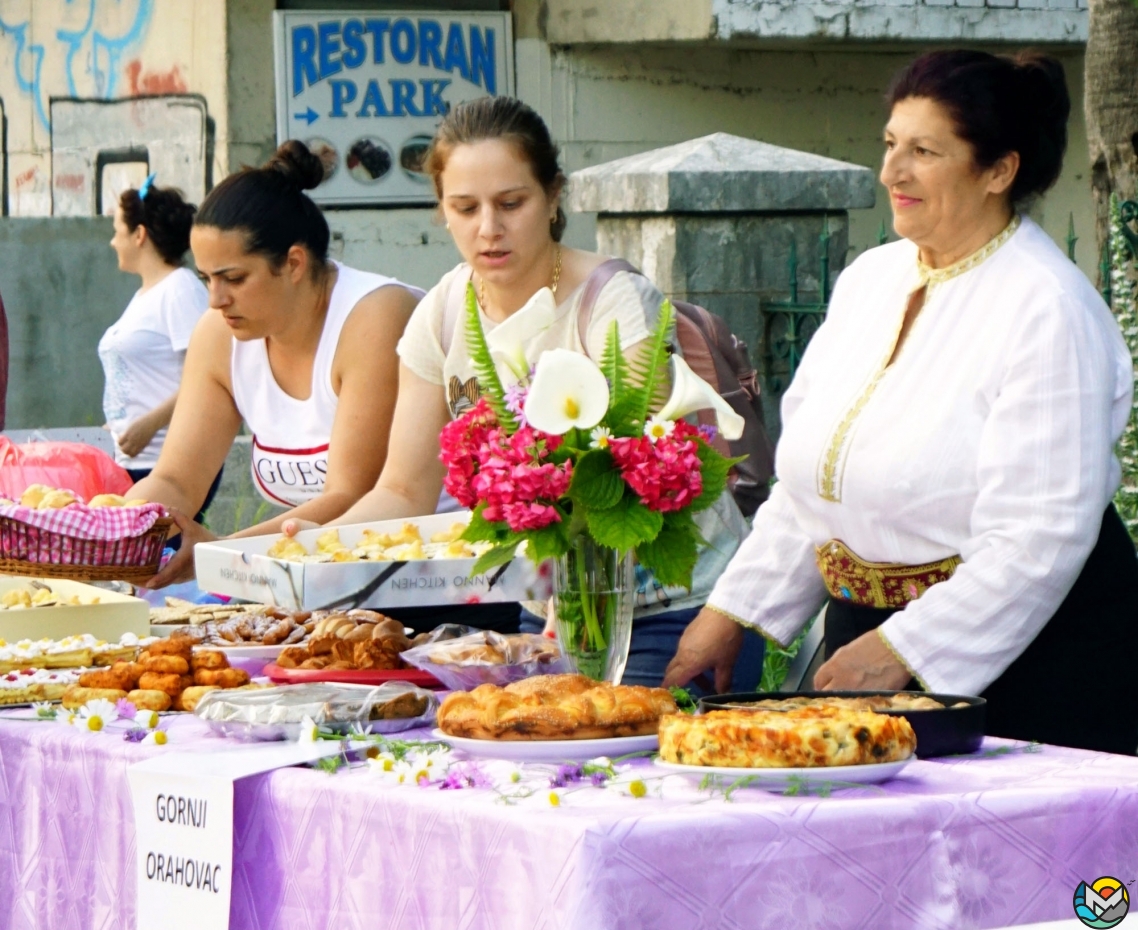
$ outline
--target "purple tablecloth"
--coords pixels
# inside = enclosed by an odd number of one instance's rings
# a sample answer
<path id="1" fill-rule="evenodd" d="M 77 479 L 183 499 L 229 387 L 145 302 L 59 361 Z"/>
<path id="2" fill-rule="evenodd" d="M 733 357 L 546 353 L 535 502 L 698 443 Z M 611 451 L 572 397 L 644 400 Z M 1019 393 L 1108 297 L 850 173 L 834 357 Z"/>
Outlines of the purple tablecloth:
<path id="1" fill-rule="evenodd" d="M 1043 746 L 1039 752 L 915 762 L 885 787 L 836 791 L 831 797 L 787 797 L 749 788 L 724 799 L 699 797 L 693 787 L 640 798 L 589 788 L 566 795 L 560 808 L 542 802 L 506 805 L 490 791 L 396 787 L 361 769 L 331 775 L 308 769 L 281 770 L 236 783 L 233 928 L 465 930 L 652 928 L 773 928 L 966 930 L 1069 918 L 1077 883 L 1111 873 L 1126 882 L 1138 876 L 1138 759 Z M 128 744 L 108 733 L 93 734 L 45 723 L 0 721 L 0 929 L 129 928 L 134 927 L 134 835 L 126 766 L 165 749 Z M 188 718 L 174 722 L 170 748 L 224 751 L 230 744 L 206 734 L 198 721 Z"/>

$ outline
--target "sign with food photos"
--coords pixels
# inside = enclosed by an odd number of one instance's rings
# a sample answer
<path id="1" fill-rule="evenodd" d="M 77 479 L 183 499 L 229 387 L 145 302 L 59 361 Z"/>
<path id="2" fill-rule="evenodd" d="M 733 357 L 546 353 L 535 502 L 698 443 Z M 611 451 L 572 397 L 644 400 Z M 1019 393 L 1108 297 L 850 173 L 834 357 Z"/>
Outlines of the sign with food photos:
<path id="1" fill-rule="evenodd" d="M 353 205 L 433 202 L 436 195 L 421 165 L 436 127 L 452 105 L 486 95 L 512 95 L 514 82 L 511 22 L 509 13 L 360 11 L 343 12 L 275 11 L 274 16 L 275 65 L 278 143 L 294 138 L 305 142 L 325 163 L 325 181 L 309 194 L 321 205 Z"/>

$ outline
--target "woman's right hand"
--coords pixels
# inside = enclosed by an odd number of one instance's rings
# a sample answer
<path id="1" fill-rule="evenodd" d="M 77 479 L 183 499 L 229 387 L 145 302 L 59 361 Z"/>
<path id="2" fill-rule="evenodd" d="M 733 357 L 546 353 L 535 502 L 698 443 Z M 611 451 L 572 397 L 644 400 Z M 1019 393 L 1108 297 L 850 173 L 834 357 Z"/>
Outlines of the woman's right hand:
<path id="1" fill-rule="evenodd" d="M 733 668 L 744 641 L 744 629 L 740 624 L 718 611 L 705 607 L 686 628 L 679 642 L 676 654 L 667 667 L 662 687 L 684 686 L 701 673 L 709 669 L 714 671 L 715 688 L 720 694 L 730 691 Z"/>

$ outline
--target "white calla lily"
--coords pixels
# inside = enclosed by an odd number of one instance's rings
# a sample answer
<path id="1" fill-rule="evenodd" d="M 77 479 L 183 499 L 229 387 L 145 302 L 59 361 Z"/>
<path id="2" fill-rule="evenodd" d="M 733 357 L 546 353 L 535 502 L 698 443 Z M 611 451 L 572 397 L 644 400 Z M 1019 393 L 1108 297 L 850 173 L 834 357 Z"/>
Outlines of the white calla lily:
<path id="1" fill-rule="evenodd" d="M 552 349 L 543 353 L 538 360 L 533 380 L 525 404 L 525 413 L 528 423 L 535 428 L 553 435 L 562 435 L 572 428 L 589 429 L 597 425 L 606 413 L 609 402 L 609 389 L 607 381 L 597 365 L 585 355 L 565 349 Z"/>
<path id="2" fill-rule="evenodd" d="M 711 385 L 695 373 L 679 355 L 672 355 L 673 388 L 667 402 L 657 415 L 657 419 L 678 419 L 698 410 L 713 409 L 717 418 L 719 434 L 728 440 L 736 440 L 742 436 L 745 422 Z"/>
<path id="3" fill-rule="evenodd" d="M 545 332 L 556 318 L 556 300 L 547 286 L 536 292 L 525 305 L 496 326 L 485 333 L 486 342 L 503 385 L 507 387 L 511 384 L 528 378 L 530 366 L 524 347 L 533 344 L 541 334 Z"/>

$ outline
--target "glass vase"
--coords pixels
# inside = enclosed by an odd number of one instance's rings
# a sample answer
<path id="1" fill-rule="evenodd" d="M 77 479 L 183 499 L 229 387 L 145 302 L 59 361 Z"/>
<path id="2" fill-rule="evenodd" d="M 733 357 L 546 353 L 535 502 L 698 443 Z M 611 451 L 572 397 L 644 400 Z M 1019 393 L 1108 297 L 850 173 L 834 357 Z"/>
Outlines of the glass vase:
<path id="1" fill-rule="evenodd" d="M 584 534 L 574 540 L 567 554 L 556 560 L 554 579 L 555 623 L 558 639 L 568 664 L 577 672 L 595 680 L 618 684 L 623 674 L 629 653 L 635 592 L 635 577 L 632 552 L 624 553 L 598 545 Z"/>

